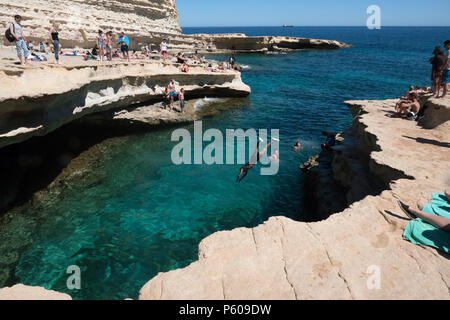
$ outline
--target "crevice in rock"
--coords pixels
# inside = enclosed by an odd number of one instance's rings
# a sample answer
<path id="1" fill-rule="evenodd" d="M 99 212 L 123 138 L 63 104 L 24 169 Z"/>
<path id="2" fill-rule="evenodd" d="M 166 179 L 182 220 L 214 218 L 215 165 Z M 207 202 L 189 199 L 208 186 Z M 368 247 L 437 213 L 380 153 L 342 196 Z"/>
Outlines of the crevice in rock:
<path id="1" fill-rule="evenodd" d="M 257 241 L 256 241 L 254 228 L 251 228 L 252 236 L 254 243 L 256 252 L 258 255 L 258 248 Z"/>
<path id="2" fill-rule="evenodd" d="M 223 300 L 227 300 L 225 290 L 225 286 L 223 276 L 222 274 L 221 283 L 223 298 Z"/>
<path id="3" fill-rule="evenodd" d="M 355 299 L 349 284 L 347 280 L 343 275 L 339 267 L 334 263 L 326 246 L 322 239 L 317 235 L 316 235 L 314 231 L 309 224 L 306 224 L 307 228 L 307 229 L 317 240 L 321 245 L 324 250 L 328 260 L 329 261 L 331 266 L 336 268 L 337 270 L 338 277 L 342 279 L 342 280 L 346 286 L 347 290 L 348 290 L 349 294 L 353 300 Z"/>
<path id="4" fill-rule="evenodd" d="M 292 289 L 296 300 L 299 300 L 299 298 L 295 288 L 292 282 L 290 281 L 287 269 L 287 264 L 284 247 L 285 247 L 283 238 L 286 234 L 285 235 L 285 230 L 284 225 L 282 221 L 280 221 L 280 224 L 283 232 L 283 236 L 280 238 L 281 242 L 282 250 L 282 259 L 284 266 L 283 265 L 284 270 L 285 278 L 287 282 L 290 286 Z"/>

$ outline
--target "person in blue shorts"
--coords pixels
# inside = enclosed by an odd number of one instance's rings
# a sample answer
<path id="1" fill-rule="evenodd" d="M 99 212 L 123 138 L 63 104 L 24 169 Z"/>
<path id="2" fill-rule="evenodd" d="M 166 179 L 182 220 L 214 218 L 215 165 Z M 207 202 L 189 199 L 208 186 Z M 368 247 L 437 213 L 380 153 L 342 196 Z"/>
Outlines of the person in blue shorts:
<path id="1" fill-rule="evenodd" d="M 171 80 L 170 85 L 169 83 L 168 89 L 170 97 L 170 111 L 172 111 L 176 95 L 176 90 L 175 81 L 173 80 Z"/>

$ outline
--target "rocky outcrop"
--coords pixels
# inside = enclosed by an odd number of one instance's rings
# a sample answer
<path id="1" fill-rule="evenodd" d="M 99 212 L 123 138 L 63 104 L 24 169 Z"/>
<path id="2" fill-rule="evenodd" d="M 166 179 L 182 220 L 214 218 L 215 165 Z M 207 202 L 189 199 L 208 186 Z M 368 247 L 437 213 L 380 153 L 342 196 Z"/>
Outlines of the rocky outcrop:
<path id="1" fill-rule="evenodd" d="M 150 104 L 164 100 L 164 90 L 170 80 L 174 79 L 178 88 L 183 87 L 186 92 L 186 99 L 198 98 L 207 96 L 222 97 L 247 97 L 250 93 L 250 88 L 242 82 L 240 72 L 217 73 L 207 72 L 202 68 L 192 68 L 189 74 L 179 72 L 175 66 L 167 66 L 163 68 L 158 63 L 143 63 L 82 65 L 62 68 L 52 68 L 46 65 L 38 67 L 16 68 L 16 76 L 0 72 L 0 80 L 2 84 L 0 91 L 0 148 L 24 141 L 34 136 L 42 136 L 70 122 L 90 114 L 142 104 Z"/>
<path id="2" fill-rule="evenodd" d="M 113 31 L 116 37 L 122 31 L 126 32 L 132 44 L 136 46 L 140 43 L 144 43 L 153 36 L 167 37 L 181 34 L 181 29 L 178 22 L 178 15 L 174 0 L 126 0 L 102 1 L 96 0 L 92 1 L 78 0 L 49 0 L 45 1 L 35 0 L 8 1 L 0 0 L 0 26 L 6 28 L 15 14 L 20 14 L 23 18 L 23 25 L 27 39 L 37 41 L 48 41 L 48 31 L 54 21 L 58 25 L 60 36 L 63 47 L 92 47 L 98 30 Z"/>
<path id="3" fill-rule="evenodd" d="M 313 223 L 296 222 L 283 217 L 274 217 L 262 225 L 252 229 L 243 228 L 214 234 L 203 240 L 199 246 L 199 260 L 186 268 L 159 274 L 144 286 L 140 293 L 140 299 L 368 299 L 450 299 L 450 279 L 449 256 L 428 247 L 417 246 L 403 240 L 402 233 L 408 221 L 396 205 L 397 198 L 413 205 L 418 200 L 430 199 L 432 192 L 439 192 L 450 186 L 448 153 L 450 134 L 446 122 L 432 130 L 425 130 L 414 122 L 386 117 L 393 111 L 395 101 L 355 101 L 346 102 L 355 117 L 353 131 L 359 145 L 368 155 L 368 171 L 386 184 L 388 189 L 377 195 L 370 195 L 354 203 L 348 208 L 324 221 Z M 450 109 L 450 100 L 431 100 L 426 116 L 431 116 L 436 109 L 441 111 Z M 343 179 L 342 174 L 334 171 L 343 169 L 347 153 L 343 151 L 339 166 L 334 165 L 332 169 L 336 179 Z M 355 188 L 355 179 L 345 180 L 350 189 Z M 355 167 L 347 163 L 349 170 Z"/>
<path id="4" fill-rule="evenodd" d="M 265 53 L 271 51 L 290 51 L 304 49 L 338 49 L 350 47 L 350 45 L 334 40 L 326 40 L 275 36 L 277 37 L 271 37 L 267 36 L 263 37 L 250 37 L 240 34 L 234 34 L 208 35 L 201 34 L 197 35 L 192 35 L 183 40 L 191 44 L 205 42 L 214 44 L 219 52 L 226 52 L 230 51 L 240 53 Z"/>
<path id="5" fill-rule="evenodd" d="M 49 290 L 39 287 L 32 287 L 19 284 L 14 286 L 0 289 L 0 300 L 73 300 L 69 295 Z"/>

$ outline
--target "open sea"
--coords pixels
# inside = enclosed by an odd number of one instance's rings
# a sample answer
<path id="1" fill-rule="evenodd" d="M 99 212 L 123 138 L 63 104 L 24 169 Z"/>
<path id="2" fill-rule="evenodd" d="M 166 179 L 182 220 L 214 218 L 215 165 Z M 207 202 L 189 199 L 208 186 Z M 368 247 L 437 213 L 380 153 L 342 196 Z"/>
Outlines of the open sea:
<path id="1" fill-rule="evenodd" d="M 431 66 L 428 61 L 435 46 L 450 38 L 450 27 L 394 27 L 371 31 L 361 27 L 291 27 L 234 28 L 184 28 L 183 33 L 244 33 L 250 36 L 265 35 L 278 35 L 340 40 L 354 47 L 329 51 L 306 50 L 288 54 L 268 55 L 237 55 L 237 62 L 247 68 L 241 76 L 252 89 L 251 97 L 239 101 L 236 108 L 203 120 L 203 129 L 216 128 L 223 132 L 227 129 L 280 129 L 280 170 L 277 176 L 261 176 L 255 168 L 240 185 L 235 182 L 240 165 L 173 165 L 170 152 L 176 143 L 170 141 L 173 129 L 161 129 L 144 134 L 116 139 L 112 148 L 106 148 L 87 177 L 96 183 L 81 186 L 75 185 L 65 188 L 60 201 L 52 202 L 40 209 L 28 206 L 10 212 L 8 222 L 0 225 L 0 286 L 22 283 L 65 292 L 77 299 L 112 299 L 137 298 L 140 288 L 158 273 L 184 267 L 197 259 L 199 241 L 217 231 L 256 226 L 272 216 L 282 215 L 301 221 L 304 214 L 304 177 L 298 167 L 311 156 L 320 152 L 321 130 L 341 131 L 351 126 L 351 116 L 343 102 L 352 99 L 383 99 L 399 97 L 405 93 L 409 85 L 430 85 Z M 67 268 L 74 264 L 81 268 L 81 290 L 67 290 Z M 295 154 L 290 147 L 299 140 L 304 148 Z M 219 61 L 229 57 L 211 56 Z M 186 129 L 193 131 L 193 125 L 186 125 Z"/>

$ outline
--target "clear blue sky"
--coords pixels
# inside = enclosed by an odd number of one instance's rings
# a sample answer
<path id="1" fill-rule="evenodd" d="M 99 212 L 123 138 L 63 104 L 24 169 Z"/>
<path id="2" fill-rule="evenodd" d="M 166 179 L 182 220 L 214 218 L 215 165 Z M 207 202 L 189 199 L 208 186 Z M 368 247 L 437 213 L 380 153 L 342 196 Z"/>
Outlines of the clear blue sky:
<path id="1" fill-rule="evenodd" d="M 279 26 L 285 24 L 299 26 L 365 26 L 367 18 L 366 10 L 369 5 L 377 5 L 381 8 L 382 18 L 382 26 L 450 26 L 450 0 L 341 0 L 227 0 L 223 1 L 211 0 L 175 0 L 179 13 L 180 26 L 185 27 L 210 26 Z"/>

